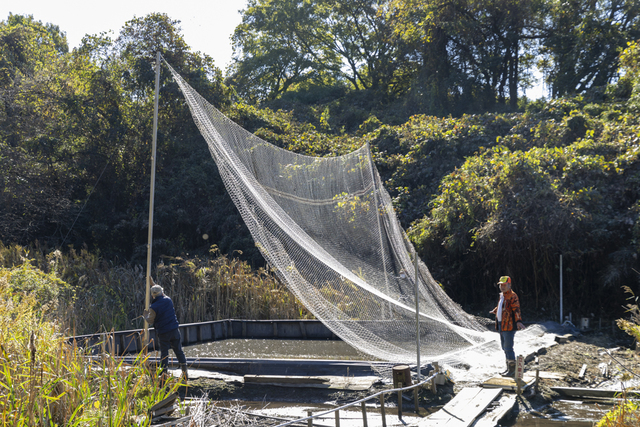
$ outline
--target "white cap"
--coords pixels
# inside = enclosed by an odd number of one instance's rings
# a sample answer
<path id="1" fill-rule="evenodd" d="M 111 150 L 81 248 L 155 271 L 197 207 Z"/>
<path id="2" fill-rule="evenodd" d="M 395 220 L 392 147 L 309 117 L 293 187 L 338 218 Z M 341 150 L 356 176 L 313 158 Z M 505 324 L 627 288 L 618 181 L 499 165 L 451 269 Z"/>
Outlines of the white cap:
<path id="1" fill-rule="evenodd" d="M 156 297 L 162 294 L 163 294 L 163 289 L 162 287 L 158 285 L 155 285 L 150 288 L 150 290 L 151 296 Z"/>

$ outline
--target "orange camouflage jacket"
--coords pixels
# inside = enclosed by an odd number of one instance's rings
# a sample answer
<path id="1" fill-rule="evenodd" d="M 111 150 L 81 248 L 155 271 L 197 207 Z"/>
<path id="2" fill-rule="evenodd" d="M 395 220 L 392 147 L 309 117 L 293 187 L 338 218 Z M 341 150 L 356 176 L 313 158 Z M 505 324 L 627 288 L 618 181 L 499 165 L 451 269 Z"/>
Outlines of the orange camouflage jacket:
<path id="1" fill-rule="evenodd" d="M 516 330 L 516 323 L 522 321 L 519 299 L 515 292 L 509 290 L 504 295 L 504 305 L 502 313 L 501 331 L 511 331 Z M 496 323 L 495 325 L 497 331 L 498 329 L 498 322 L 496 318 Z M 497 306 L 495 310 L 497 311 Z"/>

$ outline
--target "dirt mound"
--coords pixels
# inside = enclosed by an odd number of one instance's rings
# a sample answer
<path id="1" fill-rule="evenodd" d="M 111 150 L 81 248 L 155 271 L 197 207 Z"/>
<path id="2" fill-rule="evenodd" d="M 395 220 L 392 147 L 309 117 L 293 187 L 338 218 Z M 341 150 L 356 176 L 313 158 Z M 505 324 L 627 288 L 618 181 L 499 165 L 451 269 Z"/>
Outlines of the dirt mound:
<path id="1" fill-rule="evenodd" d="M 620 389 L 622 380 L 626 387 L 633 387 L 640 383 L 640 354 L 636 349 L 631 349 L 632 341 L 628 336 L 597 331 L 591 331 L 574 335 L 565 343 L 558 344 L 541 352 L 533 362 L 527 364 L 526 370 L 536 370 L 559 373 L 565 376 L 561 379 L 543 379 L 544 384 L 549 386 L 595 388 Z"/>

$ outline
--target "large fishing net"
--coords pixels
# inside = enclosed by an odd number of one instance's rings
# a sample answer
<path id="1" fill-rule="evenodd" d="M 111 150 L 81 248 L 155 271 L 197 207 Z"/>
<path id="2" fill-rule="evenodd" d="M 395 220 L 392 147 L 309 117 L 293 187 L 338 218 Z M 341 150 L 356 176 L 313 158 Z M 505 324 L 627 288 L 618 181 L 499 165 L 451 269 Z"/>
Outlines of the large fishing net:
<path id="1" fill-rule="evenodd" d="M 396 363 L 416 364 L 419 332 L 420 360 L 457 366 L 474 364 L 491 365 L 501 351 L 496 341 L 497 334 L 489 332 L 486 325 L 466 313 L 446 295 L 422 261 L 415 262 L 414 249 L 395 216 L 390 197 L 384 188 L 373 162 L 368 145 L 346 155 L 335 157 L 310 157 L 284 150 L 253 135 L 230 120 L 197 93 L 169 66 L 187 101 L 195 122 L 206 141 L 228 191 L 266 261 L 309 311 L 339 337 L 357 349 L 380 360 Z M 419 307 L 419 330 L 415 307 Z"/>

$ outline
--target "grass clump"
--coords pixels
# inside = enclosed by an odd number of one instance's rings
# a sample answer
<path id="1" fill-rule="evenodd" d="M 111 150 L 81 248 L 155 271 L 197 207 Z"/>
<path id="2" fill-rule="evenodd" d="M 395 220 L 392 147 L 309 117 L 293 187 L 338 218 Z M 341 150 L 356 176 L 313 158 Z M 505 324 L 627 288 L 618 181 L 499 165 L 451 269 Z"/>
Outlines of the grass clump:
<path id="1" fill-rule="evenodd" d="M 2 425 L 21 426 L 48 425 L 85 426 L 101 423 L 112 426 L 137 425 L 149 425 L 148 408 L 179 388 L 180 384 L 176 379 L 161 380 L 146 362 L 146 356 L 141 355 L 132 366 L 126 366 L 111 354 L 102 354 L 98 357 L 92 357 L 65 341 L 63 323 L 57 317 L 60 293 L 67 289 L 67 285 L 52 273 L 46 274 L 26 263 L 19 267 L 0 269 L 0 331 L 0 421 Z"/>
<path id="2" fill-rule="evenodd" d="M 637 401 L 629 400 L 625 398 L 623 403 L 615 406 L 613 410 L 607 413 L 596 425 L 596 427 L 635 427 L 640 425 L 640 405 Z"/>
<path id="3" fill-rule="evenodd" d="M 630 400 L 626 394 L 623 394 L 621 403 L 617 405 L 610 411 L 598 422 L 597 427 L 635 427 L 640 425 L 640 403 L 636 400 Z M 636 344 L 640 341 L 640 309 L 638 305 L 638 299 L 630 287 L 624 285 L 623 289 L 630 295 L 629 299 L 634 301 L 626 305 L 626 310 L 630 315 L 630 319 L 620 319 L 616 322 L 619 328 L 636 339 Z M 626 373 L 623 379 L 626 380 L 631 379 L 631 375 Z"/>

